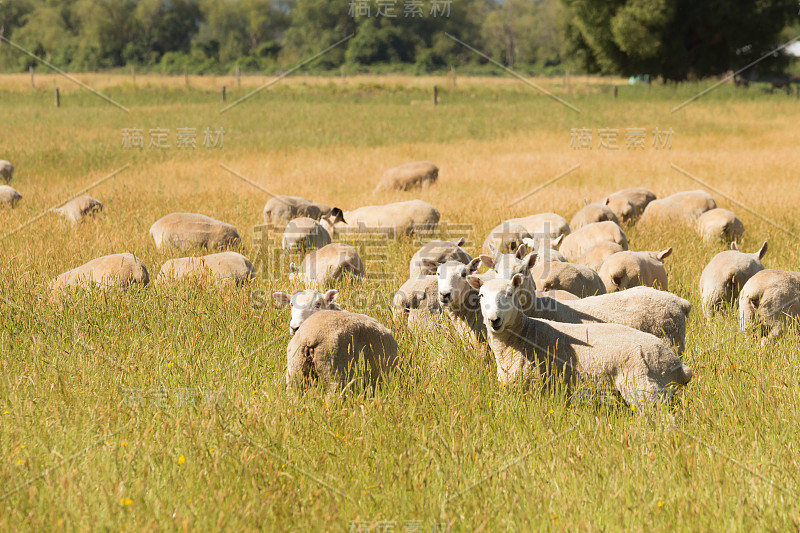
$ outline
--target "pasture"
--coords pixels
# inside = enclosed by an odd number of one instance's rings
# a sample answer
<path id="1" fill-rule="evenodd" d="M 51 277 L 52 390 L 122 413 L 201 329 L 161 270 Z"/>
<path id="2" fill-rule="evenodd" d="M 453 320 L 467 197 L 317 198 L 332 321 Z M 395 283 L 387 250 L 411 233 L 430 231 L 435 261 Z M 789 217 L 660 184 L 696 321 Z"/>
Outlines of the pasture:
<path id="1" fill-rule="evenodd" d="M 561 80 L 535 80 L 581 110 L 579 114 L 514 79 L 440 78 L 289 78 L 221 114 L 219 87 L 228 85 L 227 105 L 267 80 L 246 78 L 240 90 L 232 80 L 167 78 L 88 75 L 79 78 L 130 109 L 129 114 L 62 78 L 37 75 L 37 89 L 30 89 L 28 75 L 2 75 L 0 79 L 1 157 L 17 166 L 12 185 L 24 195 L 17 208 L 0 210 L 0 525 L 3 529 L 234 530 L 422 531 L 525 530 L 784 530 L 800 528 L 800 339 L 796 330 L 765 346 L 738 330 L 735 307 L 726 309 L 706 325 L 697 286 L 701 270 L 724 245 L 706 245 L 690 228 L 625 229 L 633 250 L 675 249 L 666 262 L 671 291 L 692 302 L 684 360 L 695 374 L 672 408 L 674 428 L 616 403 L 584 402 L 564 391 L 524 393 L 499 384 L 489 350 L 479 354 L 453 335 L 418 336 L 392 319 L 388 301 L 408 275 L 408 261 L 420 242 L 410 239 L 388 241 L 374 250 L 386 260 L 371 267 L 382 275 L 336 285 L 344 308 L 368 314 L 392 329 L 399 343 L 401 368 L 377 393 L 333 397 L 314 387 L 301 394 L 285 390 L 289 311 L 268 297 L 274 290 L 290 290 L 288 261 L 256 240 L 267 193 L 298 195 L 345 208 L 419 198 L 436 205 L 446 225 L 467 236 L 469 252 L 476 256 L 486 233 L 503 219 L 551 210 L 569 219 L 584 203 L 625 187 L 645 186 L 660 196 L 704 187 L 672 165 L 714 187 L 717 205 L 735 211 L 747 226 L 742 249 L 754 252 L 768 239 L 765 267 L 798 271 L 800 102 L 792 96 L 721 86 L 672 114 L 670 110 L 712 84 L 621 86 L 614 100 L 609 80 L 573 79 L 568 93 Z M 170 254 L 156 250 L 148 231 L 154 220 L 174 211 L 202 213 L 235 225 L 242 236 L 241 252 L 260 270 L 256 282 L 240 287 L 191 285 L 51 296 L 46 287 L 54 276 L 104 254 L 131 252 L 143 259 L 153 280 Z M 441 168 L 438 185 L 417 192 L 372 192 L 384 169 L 412 160 L 431 160 Z M 48 210 L 102 179 L 87 193 L 105 203 L 103 214 L 74 228 Z M 570 147 L 572 128 L 592 128 L 592 149 Z M 645 128 L 645 148 L 626 149 L 625 128 Z M 145 148 L 123 147 L 123 129 L 142 128 Z M 598 147 L 601 128 L 618 129 L 617 151 Z M 177 148 L 178 128 L 196 128 L 196 148 Z M 150 129 L 168 129 L 168 148 L 150 147 Z M 671 148 L 651 145 L 655 128 L 673 131 Z M 222 146 L 203 146 L 205 129 L 224 132 Z M 55 83 L 62 89 L 60 109 L 52 103 Z M 432 85 L 440 86 L 440 105 L 432 106 Z"/>

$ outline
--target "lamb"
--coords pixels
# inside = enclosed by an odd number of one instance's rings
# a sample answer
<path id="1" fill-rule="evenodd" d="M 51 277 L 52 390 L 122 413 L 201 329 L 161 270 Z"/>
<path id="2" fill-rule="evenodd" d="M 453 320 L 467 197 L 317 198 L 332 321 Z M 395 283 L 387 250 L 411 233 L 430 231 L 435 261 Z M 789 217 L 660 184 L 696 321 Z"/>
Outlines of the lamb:
<path id="1" fill-rule="evenodd" d="M 234 226 L 201 214 L 187 213 L 172 213 L 161 218 L 151 226 L 150 233 L 153 238 L 158 249 L 174 247 L 183 250 L 195 247 L 200 247 L 210 249 L 220 249 L 230 246 L 238 245 L 241 241 L 238 231 Z"/>
<path id="2" fill-rule="evenodd" d="M 595 271 L 599 271 L 602 265 L 607 258 L 615 253 L 625 250 L 620 245 L 614 242 L 601 242 L 592 247 L 576 260 L 575 263 L 587 266 Z"/>
<path id="3" fill-rule="evenodd" d="M 656 407 L 660 401 L 670 400 L 677 387 L 688 385 L 693 373 L 666 344 L 655 336 L 619 324 L 569 324 L 529 317 L 522 312 L 519 296 L 524 276 L 517 274 L 510 280 L 496 279 L 485 282 L 475 276 L 468 276 L 469 283 L 480 292 L 480 301 L 489 343 L 495 355 L 498 380 L 503 383 L 517 382 L 526 389 L 537 382 L 545 386 L 552 377 L 561 377 L 572 389 L 582 382 L 613 386 L 629 406 L 637 406 L 645 402 Z"/>
<path id="4" fill-rule="evenodd" d="M 402 318 L 412 327 L 423 325 L 428 318 L 438 315 L 441 311 L 437 293 L 438 283 L 436 275 L 418 275 L 407 280 L 398 290 L 392 298 L 391 307 L 394 319 Z"/>
<path id="5" fill-rule="evenodd" d="M 146 286 L 149 281 L 148 271 L 143 262 L 131 253 L 120 253 L 97 258 L 88 262 L 83 265 L 63 273 L 56 277 L 49 285 L 49 289 L 53 291 L 72 286 L 87 288 L 97 287 L 102 288 L 125 288 L 135 284 Z"/>
<path id="6" fill-rule="evenodd" d="M 619 224 L 618 216 L 606 205 L 607 201 L 603 203 L 591 203 L 586 199 L 584 199 L 584 207 L 575 214 L 569 223 L 569 227 L 574 231 L 589 224 L 604 221 L 610 221 Z"/>
<path id="7" fill-rule="evenodd" d="M 771 339 L 780 335 L 786 322 L 796 320 L 800 315 L 800 272 L 785 271 L 768 269 L 755 273 L 742 287 L 739 297 L 739 322 L 741 330 L 747 330 L 758 325 L 762 335 L 762 345 Z"/>
<path id="8" fill-rule="evenodd" d="M 618 252 L 608 257 L 601 267 L 599 273 L 608 293 L 614 292 L 642 285 L 668 290 L 668 283 L 667 274 L 662 261 L 672 253 L 672 247 L 659 252 L 638 252 L 626 251 Z"/>
<path id="9" fill-rule="evenodd" d="M 391 331 L 376 320 L 365 315 L 343 311 L 319 311 L 306 320 L 289 342 L 287 348 L 287 385 L 291 388 L 311 380 L 317 380 L 331 391 L 345 392 L 362 374 L 367 386 L 375 387 L 379 380 L 396 368 L 398 361 L 398 347 Z"/>
<path id="10" fill-rule="evenodd" d="M 331 207 L 325 204 L 317 203 L 305 198 L 294 196 L 278 195 L 271 198 L 265 205 L 263 212 L 263 218 L 265 223 L 277 226 L 281 226 L 298 217 L 307 217 L 317 220 L 331 212 Z"/>
<path id="11" fill-rule="evenodd" d="M 317 221 L 309 217 L 300 217 L 291 220 L 284 230 L 282 241 L 282 248 L 287 251 L 312 250 L 331 244 L 331 237 L 327 230 Z"/>
<path id="12" fill-rule="evenodd" d="M 175 280 L 189 278 L 209 278 L 233 282 L 238 285 L 255 278 L 255 269 L 247 257 L 235 252 L 228 251 L 199 257 L 187 257 L 168 260 L 162 266 L 156 281 L 160 283 L 169 280 Z"/>
<path id="13" fill-rule="evenodd" d="M 718 208 L 704 212 L 697 220 L 697 229 L 704 242 L 711 243 L 722 241 L 727 242 L 742 240 L 745 230 L 743 223 L 734 213 L 726 209 Z"/>
<path id="14" fill-rule="evenodd" d="M 523 244 L 525 245 L 532 251 L 536 252 L 538 260 L 543 261 L 550 261 L 567 262 L 567 259 L 555 248 L 560 244 L 563 239 L 563 234 L 554 240 L 548 239 L 523 238 Z"/>
<path id="15" fill-rule="evenodd" d="M 483 244 L 482 249 L 485 254 L 493 253 L 492 248 L 501 252 L 513 252 L 523 243 L 523 239 L 531 238 L 530 233 L 520 224 L 508 222 L 504 222 L 492 229 Z"/>
<path id="16" fill-rule="evenodd" d="M 643 224 L 648 223 L 667 222 L 676 223 L 680 222 L 687 223 L 693 222 L 704 213 L 717 207 L 713 197 L 704 191 L 699 190 L 681 192 L 650 202 L 645 209 L 640 220 Z"/>
<path id="17" fill-rule="evenodd" d="M 364 276 L 365 272 L 363 264 L 357 250 L 352 246 L 339 243 L 331 243 L 306 255 L 299 268 L 293 262 L 289 265 L 291 270 L 290 281 L 300 281 L 310 286 L 323 287 L 335 280 L 347 275 L 360 278 Z"/>
<path id="18" fill-rule="evenodd" d="M 706 265 L 701 274 L 699 283 L 703 313 L 707 320 L 711 320 L 718 306 L 724 302 L 731 303 L 738 300 L 741 289 L 750 278 L 758 272 L 765 269 L 761 261 L 767 251 L 769 244 L 765 241 L 760 249 L 754 253 L 745 253 L 740 251 L 735 241 L 731 245 L 731 250 L 720 252 Z"/>
<path id="19" fill-rule="evenodd" d="M 310 317 L 314 314 L 320 311 L 343 311 L 343 308 L 335 301 L 338 295 L 338 290 L 328 290 L 324 294 L 312 289 L 308 289 L 291 295 L 285 292 L 274 292 L 273 297 L 279 304 L 290 306 L 291 310 L 290 332 L 293 336 L 302 324 Z"/>
<path id="20" fill-rule="evenodd" d="M 459 337 L 469 339 L 474 347 L 486 341 L 486 331 L 480 309 L 477 290 L 473 289 L 467 281 L 467 277 L 475 274 L 481 262 L 481 258 L 475 258 L 466 265 L 457 261 L 449 261 L 437 266 L 438 298 L 440 303 Z"/>
<path id="21" fill-rule="evenodd" d="M 552 239 L 567 235 L 572 231 L 567 221 L 562 216 L 552 213 L 541 213 L 525 217 L 510 219 L 505 222 L 519 224 L 525 228 L 532 237 L 537 238 L 542 238 L 544 237 Z"/>
<path id="22" fill-rule="evenodd" d="M 14 167 L 11 163 L 5 160 L 0 160 L 0 176 L 5 182 L 7 184 L 13 179 Z"/>
<path id="23" fill-rule="evenodd" d="M 472 260 L 472 256 L 463 249 L 466 239 L 462 237 L 457 242 L 447 241 L 431 241 L 424 244 L 422 248 L 415 253 L 411 260 L 409 268 L 411 279 L 417 278 L 421 276 L 432 275 L 436 273 L 436 267 L 430 268 L 425 268 L 421 262 L 425 259 L 432 260 L 437 266 L 448 261 L 455 260 L 466 264 Z"/>
<path id="24" fill-rule="evenodd" d="M 395 190 L 406 191 L 416 188 L 426 188 L 436 183 L 438 178 L 439 168 L 434 164 L 428 161 L 418 161 L 404 164 L 387 170 L 383 175 L 375 190 L 376 192 Z"/>
<path id="25" fill-rule="evenodd" d="M 624 250 L 628 250 L 628 242 L 625 234 L 619 226 L 613 222 L 609 221 L 604 221 L 587 225 L 565 237 L 560 245 L 559 250 L 569 261 L 574 262 L 595 245 L 604 242 L 613 242 L 619 244 Z"/>
<path id="26" fill-rule="evenodd" d="M 93 217 L 98 213 L 103 211 L 103 206 L 101 202 L 89 196 L 83 195 L 74 198 L 59 208 L 54 208 L 51 211 L 59 214 L 75 225 L 82 221 L 85 217 Z"/>
<path id="27" fill-rule="evenodd" d="M 419 229 L 434 230 L 440 220 L 440 212 L 432 205 L 419 199 L 383 205 L 362 207 L 351 211 L 343 212 L 337 208 L 332 209 L 330 213 L 319 220 L 333 237 L 338 231 L 348 231 L 360 233 L 386 229 L 400 235 L 410 235 Z"/>
<path id="28" fill-rule="evenodd" d="M 583 297 L 606 293 L 606 289 L 598 273 L 587 266 L 564 262 L 557 262 L 539 261 L 537 257 L 536 263 L 530 271 L 533 277 L 536 289 L 540 291 L 561 290 L 568 292 L 582 298 Z"/>
<path id="29" fill-rule="evenodd" d="M 608 206 L 622 223 L 629 224 L 633 224 L 642 214 L 648 204 L 656 199 L 656 195 L 647 189 L 640 187 L 634 187 L 621 190 L 611 194 L 605 199 L 603 203 Z"/>
<path id="30" fill-rule="evenodd" d="M 22 195 L 15 189 L 7 185 L 0 185 L 0 205 L 8 205 L 13 208 L 15 207 L 18 201 L 22 199 Z"/>

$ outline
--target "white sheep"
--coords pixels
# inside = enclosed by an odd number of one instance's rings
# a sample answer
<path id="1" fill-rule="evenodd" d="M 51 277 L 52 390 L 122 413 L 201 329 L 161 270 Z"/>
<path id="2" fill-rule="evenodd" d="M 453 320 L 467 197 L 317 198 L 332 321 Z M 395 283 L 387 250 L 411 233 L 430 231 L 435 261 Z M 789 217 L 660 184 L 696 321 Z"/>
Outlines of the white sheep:
<path id="1" fill-rule="evenodd" d="M 704 242 L 711 243 L 723 241 L 728 242 L 741 240 L 745 232 L 743 222 L 732 212 L 726 209 L 716 208 L 705 212 L 697 220 L 697 230 Z"/>
<path id="2" fill-rule="evenodd" d="M 486 341 L 486 331 L 479 305 L 478 292 L 467 281 L 467 277 L 475 274 L 481 262 L 481 258 L 476 258 L 466 264 L 456 261 L 449 261 L 437 266 L 438 298 L 443 310 L 449 319 L 459 337 L 469 339 L 473 346 L 477 346 L 481 343 Z"/>
<path id="3" fill-rule="evenodd" d="M 717 208 L 716 203 L 711 195 L 701 190 L 680 192 L 664 198 L 651 201 L 645 209 L 640 220 L 641 223 L 692 223 L 705 212 Z"/>
<path id="4" fill-rule="evenodd" d="M 522 275 L 515 275 L 512 280 L 496 279 L 485 282 L 475 275 L 467 278 L 471 285 L 480 291 L 480 300 L 489 343 L 495 355 L 498 380 L 503 383 L 518 383 L 527 389 L 536 384 L 543 386 L 553 377 L 560 378 L 573 388 L 585 383 L 597 386 L 613 386 L 629 406 L 654 405 L 671 398 L 676 388 L 688 384 L 692 377 L 692 372 L 668 346 L 657 337 L 623 325 L 602 323 L 594 324 L 569 324 L 529 317 L 522 312 L 518 294 L 524 281 Z"/>
<path id="5" fill-rule="evenodd" d="M 587 266 L 595 271 L 599 271 L 602 265 L 608 257 L 618 252 L 624 251 L 624 249 L 618 244 L 614 242 L 602 242 L 595 245 L 588 250 L 575 261 L 575 263 Z"/>
<path id="6" fill-rule="evenodd" d="M 146 286 L 149 281 L 148 271 L 143 262 L 131 253 L 121 253 L 100 257 L 90 261 L 78 267 L 63 273 L 56 277 L 49 285 L 49 290 L 59 290 L 71 286 L 87 288 L 97 287 L 102 288 L 124 288 L 135 284 Z"/>
<path id="7" fill-rule="evenodd" d="M 438 283 L 436 275 L 420 275 L 406 280 L 393 296 L 391 303 L 393 318 L 405 320 L 411 328 L 425 325 L 431 322 L 431 318 L 435 317 L 441 313 L 441 307 L 438 300 Z"/>
<path id="8" fill-rule="evenodd" d="M 410 278 L 413 279 L 422 276 L 432 275 L 436 273 L 436 268 L 426 268 L 421 262 L 426 259 L 433 261 L 436 265 L 453 260 L 468 264 L 472 259 L 471 255 L 462 248 L 467 239 L 462 237 L 457 242 L 436 240 L 425 243 L 413 256 L 409 264 Z"/>
<path id="9" fill-rule="evenodd" d="M 395 369 L 398 362 L 397 343 L 390 330 L 371 317 L 361 314 L 344 311 L 320 311 L 309 317 L 296 332 L 287 345 L 287 384 L 290 388 L 315 379 L 332 391 L 343 391 L 349 389 L 362 375 L 366 386 L 375 387 L 380 379 Z"/>
<path id="10" fill-rule="evenodd" d="M 768 340 L 780 335 L 785 324 L 790 321 L 796 321 L 800 316 L 800 272 L 767 269 L 756 273 L 742 287 L 739 297 L 739 324 L 742 331 L 758 326 L 762 334 L 762 346 Z"/>
<path id="11" fill-rule="evenodd" d="M 569 226 L 573 232 L 589 224 L 598 222 L 609 221 L 619 224 L 619 220 L 617 216 L 605 202 L 601 203 L 589 203 L 588 199 L 584 199 L 584 207 L 577 212 L 570 221 Z"/>
<path id="12" fill-rule="evenodd" d="M 530 239 L 531 235 L 522 225 L 511 222 L 503 222 L 491 230 L 483 243 L 482 250 L 484 254 L 491 254 L 493 249 L 502 252 L 513 252 L 522 244 L 524 239 Z"/>
<path id="13" fill-rule="evenodd" d="M 523 243 L 527 248 L 529 250 L 535 252 L 539 261 L 550 261 L 567 262 L 567 259 L 557 249 L 563 239 L 563 235 L 562 235 L 555 239 L 550 239 L 546 238 L 542 239 L 530 238 L 524 238 Z"/>
<path id="14" fill-rule="evenodd" d="M 331 207 L 325 204 L 317 203 L 305 198 L 294 196 L 278 195 L 271 198 L 265 205 L 263 212 L 263 218 L 265 223 L 279 226 L 287 223 L 291 220 L 300 217 L 307 217 L 317 220 L 331 212 Z"/>
<path id="15" fill-rule="evenodd" d="M 55 208 L 50 210 L 62 216 L 75 225 L 82 221 L 85 217 L 93 217 L 98 213 L 103 212 L 103 206 L 101 202 L 89 196 L 83 195 L 74 198 L 59 208 Z"/>
<path id="16" fill-rule="evenodd" d="M 14 167 L 9 161 L 4 160 L 0 160 L 0 176 L 5 182 L 7 185 L 13 179 Z"/>
<path id="17" fill-rule="evenodd" d="M 604 221 L 587 225 L 578 230 L 571 233 L 564 238 L 560 245 L 559 250 L 569 261 L 574 262 L 595 245 L 604 242 L 613 242 L 619 244 L 624 250 L 628 250 L 628 244 L 626 236 L 620 226 L 610 221 Z"/>
<path id="18" fill-rule="evenodd" d="M 602 203 L 608 206 L 615 214 L 621 223 L 632 224 L 642 215 L 648 204 L 656 199 L 656 195 L 648 189 L 640 187 L 635 187 L 617 191 L 608 196 Z"/>
<path id="19" fill-rule="evenodd" d="M 297 281 L 313 287 L 325 287 L 332 281 L 348 275 L 358 278 L 364 277 L 365 271 L 364 266 L 357 250 L 352 246 L 340 243 L 331 243 L 306 255 L 299 268 L 293 261 L 290 265 L 290 280 Z"/>
<path id="20" fill-rule="evenodd" d="M 668 276 L 663 262 L 672 252 L 672 247 L 659 252 L 638 252 L 626 251 L 618 252 L 608 257 L 603 264 L 598 273 L 602 279 L 608 293 L 615 292 L 637 286 L 648 286 L 668 290 Z"/>
<path id="21" fill-rule="evenodd" d="M 567 235 L 572 231 L 565 218 L 559 215 L 554 213 L 541 213 L 519 218 L 508 219 L 506 222 L 519 224 L 524 227 L 533 238 L 539 238 L 546 237 L 552 239 Z"/>
<path id="22" fill-rule="evenodd" d="M 200 257 L 187 257 L 168 260 L 162 266 L 157 278 L 158 283 L 190 278 L 201 279 L 211 279 L 222 280 L 240 284 L 253 279 L 255 275 L 255 270 L 248 258 L 241 254 L 230 251 L 207 255 Z"/>
<path id="23" fill-rule="evenodd" d="M 606 293 L 606 289 L 598 273 L 587 266 L 565 262 L 551 261 L 539 261 L 537 255 L 537 260 L 530 272 L 533 277 L 536 289 L 540 291 L 563 290 L 581 298 Z"/>
<path id="24" fill-rule="evenodd" d="M 325 310 L 330 311 L 343 311 L 343 308 L 335 301 L 338 295 L 338 290 L 328 290 L 324 294 L 312 289 L 308 289 L 291 295 L 285 292 L 273 292 L 273 298 L 280 304 L 291 307 L 290 333 L 294 335 L 301 325 L 310 317 L 315 313 Z"/>
<path id="25" fill-rule="evenodd" d="M 404 164 L 387 170 L 383 175 L 374 192 L 388 191 L 392 190 L 407 191 L 416 188 L 426 188 L 436 183 L 438 178 L 439 168 L 431 162 L 427 161 L 417 161 Z"/>
<path id="26" fill-rule="evenodd" d="M 210 249 L 220 249 L 239 244 L 241 239 L 236 228 L 231 225 L 201 214 L 187 213 L 172 213 L 161 218 L 151 226 L 150 233 L 153 238 L 158 249 L 174 247 L 183 250 L 195 247 L 200 247 Z"/>
<path id="27" fill-rule="evenodd" d="M 734 240 L 731 244 L 731 249 L 718 253 L 704 268 L 700 277 L 699 285 L 704 316 L 709 320 L 713 317 L 717 307 L 724 302 L 732 303 L 738 300 L 741 289 L 750 278 L 758 272 L 765 269 L 761 261 L 767 252 L 768 246 L 766 240 L 756 253 L 745 253 L 739 250 L 738 246 Z"/>
<path id="28" fill-rule="evenodd" d="M 320 221 L 332 236 L 341 231 L 359 233 L 370 233 L 381 230 L 387 230 L 399 235 L 409 235 L 418 230 L 435 230 L 440 218 L 440 213 L 434 206 L 421 200 L 410 200 L 383 205 L 361 207 L 351 211 L 343 212 L 338 208 L 333 208 L 329 214 L 321 217 Z"/>
<path id="29" fill-rule="evenodd" d="M 7 185 L 0 185 L 0 205 L 8 205 L 13 208 L 15 207 L 18 201 L 22 199 L 22 195 L 15 189 Z"/>
<path id="30" fill-rule="evenodd" d="M 300 217 L 291 220 L 287 225 L 284 231 L 282 241 L 282 248 L 287 251 L 312 250 L 331 244 L 331 237 L 327 230 L 317 221 L 308 217 Z"/>

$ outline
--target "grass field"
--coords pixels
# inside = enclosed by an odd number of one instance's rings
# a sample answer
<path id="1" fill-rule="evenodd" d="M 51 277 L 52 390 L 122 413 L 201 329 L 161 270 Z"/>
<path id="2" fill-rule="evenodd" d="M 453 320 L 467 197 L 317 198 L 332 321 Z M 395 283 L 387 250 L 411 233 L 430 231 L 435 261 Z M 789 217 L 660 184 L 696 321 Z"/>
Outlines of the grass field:
<path id="1" fill-rule="evenodd" d="M 289 290 L 287 260 L 257 246 L 254 231 L 270 193 L 300 195 L 346 208 L 418 197 L 438 206 L 446 225 L 469 224 L 469 251 L 476 253 L 487 232 L 503 219 L 550 210 L 571 218 L 586 197 L 596 199 L 625 186 L 647 186 L 660 196 L 702 187 L 672 164 L 714 187 L 717 205 L 735 210 L 747 227 L 743 247 L 750 252 L 769 239 L 766 267 L 798 270 L 800 100 L 723 85 L 673 114 L 669 110 L 711 85 L 622 87 L 614 100 L 608 80 L 572 79 L 569 94 L 561 79 L 540 82 L 581 111 L 577 113 L 516 80 L 459 79 L 454 89 L 446 78 L 288 79 L 220 114 L 219 80 L 141 78 L 78 76 L 129 109 L 127 113 L 60 77 L 61 108 L 53 106 L 53 80 L 40 78 L 34 91 L 26 74 L 0 77 L 1 155 L 17 167 L 13 185 L 24 196 L 17 208 L 0 211 L 0 528 L 34 530 L 388 530 L 618 530 L 788 530 L 800 528 L 800 341 L 795 331 L 762 349 L 757 339 L 738 332 L 735 309 L 728 309 L 707 325 L 700 310 L 698 281 L 702 268 L 723 246 L 705 246 L 690 228 L 627 229 L 632 250 L 676 249 L 667 262 L 671 291 L 693 302 L 684 358 L 695 376 L 673 406 L 674 429 L 620 405 L 574 404 L 566 392 L 541 395 L 501 387 L 487 358 L 453 336 L 420 336 L 390 318 L 388 299 L 408 275 L 408 261 L 418 243 L 411 240 L 387 243 L 386 277 L 337 286 L 344 308 L 372 315 L 393 329 L 403 358 L 400 371 L 373 395 L 328 396 L 316 387 L 298 395 L 285 388 L 289 310 L 259 303 L 273 290 Z M 200 212 L 236 225 L 244 240 L 240 250 L 260 268 L 259 280 L 242 288 L 192 286 L 50 297 L 46 285 L 56 275 L 101 255 L 129 251 L 143 259 L 153 279 L 169 255 L 157 250 L 147 230 L 156 219 L 173 211 Z M 381 173 L 390 166 L 417 159 L 431 159 L 441 167 L 439 184 L 418 193 L 371 193 Z M 103 215 L 74 229 L 47 210 L 99 181 L 88 193 L 105 203 Z M 642 150 L 625 149 L 625 128 L 645 128 L 647 144 Z M 593 149 L 570 148 L 572 128 L 592 128 Z M 598 127 L 619 129 L 618 150 L 598 148 Z M 122 130 L 142 128 L 145 148 L 124 148 Z M 196 128 L 197 148 L 176 148 L 178 128 Z M 651 146 L 653 129 L 674 130 L 671 149 Z M 169 129 L 168 148 L 149 147 L 151 128 Z M 240 90 L 228 79 L 228 105 L 258 85 L 249 79 Z M 222 146 L 202 146 L 205 129 L 225 131 Z M 576 165 L 577 169 L 510 207 L 511 203 Z M 432 85 L 440 86 L 440 106 L 431 105 Z"/>

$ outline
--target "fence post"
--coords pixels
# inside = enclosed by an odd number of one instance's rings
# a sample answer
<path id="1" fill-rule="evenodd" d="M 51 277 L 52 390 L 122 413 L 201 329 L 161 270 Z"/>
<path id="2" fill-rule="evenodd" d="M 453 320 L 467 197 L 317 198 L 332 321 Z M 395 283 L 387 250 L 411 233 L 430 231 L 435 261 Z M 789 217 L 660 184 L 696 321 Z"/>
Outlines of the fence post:
<path id="1" fill-rule="evenodd" d="M 55 88 L 55 105 L 57 108 L 60 107 L 60 93 L 59 88 Z"/>
<path id="2" fill-rule="evenodd" d="M 438 105 L 438 88 L 439 87 L 435 86 L 433 88 L 433 101 L 434 105 Z"/>
<path id="3" fill-rule="evenodd" d="M 188 87 L 189 85 L 188 71 L 188 67 L 186 65 L 184 68 L 184 72 L 185 86 Z"/>
<path id="4" fill-rule="evenodd" d="M 29 67 L 30 76 L 30 80 L 31 88 L 35 88 L 34 77 L 34 67 L 32 66 Z"/>
<path id="5" fill-rule="evenodd" d="M 136 82 L 135 69 L 135 67 L 133 66 L 131 66 L 131 70 L 132 82 L 135 87 Z"/>
<path id="6" fill-rule="evenodd" d="M 341 65 L 340 70 L 342 84 L 346 82 L 346 78 L 345 67 L 344 65 Z"/>
<path id="7" fill-rule="evenodd" d="M 453 89 L 457 88 L 456 87 L 456 70 L 454 65 L 451 65 L 452 85 Z"/>
<path id="8" fill-rule="evenodd" d="M 613 95 L 614 99 L 617 99 L 618 95 L 618 87 L 616 86 L 614 86 L 613 91 Z"/>
<path id="9" fill-rule="evenodd" d="M 225 102 L 226 100 L 226 86 L 223 85 L 222 87 L 221 96 L 222 102 Z"/>
<path id="10" fill-rule="evenodd" d="M 238 64 L 236 67 L 236 77 L 237 89 L 240 89 L 241 87 L 240 72 L 240 68 Z"/>

